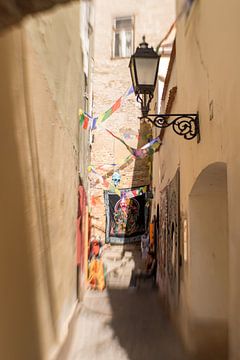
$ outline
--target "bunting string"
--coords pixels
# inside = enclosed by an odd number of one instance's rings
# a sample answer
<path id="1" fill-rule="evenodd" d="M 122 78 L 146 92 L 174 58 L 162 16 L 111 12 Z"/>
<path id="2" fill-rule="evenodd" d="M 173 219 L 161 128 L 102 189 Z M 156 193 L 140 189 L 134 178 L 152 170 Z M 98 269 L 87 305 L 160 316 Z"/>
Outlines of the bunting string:
<path id="1" fill-rule="evenodd" d="M 127 166 L 133 161 L 133 157 L 132 155 L 128 155 L 123 161 L 120 165 L 117 166 L 117 168 L 113 168 L 103 175 L 99 174 L 96 170 L 94 166 L 90 165 L 88 168 L 88 172 L 94 174 L 97 180 L 95 183 L 96 185 L 99 181 L 104 187 L 109 188 L 110 186 L 110 184 L 106 179 L 110 177 L 114 172 L 114 171 L 118 171 L 122 170 Z M 90 180 L 91 182 L 91 179 Z"/>
<path id="2" fill-rule="evenodd" d="M 146 193 L 148 188 L 146 184 L 145 186 L 140 187 L 137 189 L 131 190 L 125 191 L 127 190 L 121 190 L 117 188 L 112 187 L 110 190 L 110 191 L 115 193 L 121 198 L 129 199 Z M 102 204 L 101 197 L 101 195 L 95 196 L 96 195 L 92 195 L 91 198 L 91 205 L 94 206 L 99 205 L 97 204 Z"/>
<path id="3" fill-rule="evenodd" d="M 152 154 L 159 148 L 161 141 L 159 136 L 155 138 L 143 146 L 141 148 L 137 149 L 131 147 L 122 139 L 114 134 L 108 129 L 104 129 L 115 138 L 120 141 L 123 145 L 125 145 L 129 152 L 136 158 L 140 158 L 142 159 Z"/>
<path id="4" fill-rule="evenodd" d="M 88 129 L 90 125 L 91 130 L 97 129 L 97 125 L 105 121 L 116 111 L 120 108 L 128 96 L 132 94 L 134 90 L 132 85 L 120 98 L 116 100 L 114 104 L 106 111 L 102 113 L 98 116 L 97 117 L 93 117 L 88 114 L 81 109 L 79 109 L 79 122 L 83 129 Z M 176 17 L 174 22 L 173 22 L 165 35 L 159 43 L 156 48 L 156 51 L 159 52 L 159 50 L 163 44 L 169 37 L 172 32 L 175 28 L 177 23 L 181 18 L 184 14 L 188 12 L 190 7 L 190 2 L 189 0 L 185 0 L 185 1 L 180 12 L 179 13 Z"/>
<path id="5" fill-rule="evenodd" d="M 115 168 L 111 170 L 106 173 L 107 174 L 102 175 L 97 171 L 96 171 L 95 167 L 90 165 L 88 168 L 88 173 L 93 173 L 95 177 L 98 181 L 94 183 L 100 182 L 103 186 L 104 187 L 118 194 L 119 195 L 120 190 L 114 187 L 107 179 L 109 177 L 113 174 L 114 171 L 117 171 L 121 169 L 129 164 L 130 160 L 133 161 L 133 159 L 138 157 L 141 158 L 154 153 L 159 147 L 161 144 L 160 138 L 158 137 L 154 139 L 140 148 L 141 149 L 136 149 L 132 148 L 128 145 L 121 139 L 117 137 L 112 133 L 108 130 L 111 134 L 112 135 L 122 142 L 126 147 L 131 149 L 130 154 L 124 161 L 116 170 L 115 165 L 117 164 L 113 164 Z M 100 166 L 97 168 L 99 169 L 102 167 Z"/>
<path id="6" fill-rule="evenodd" d="M 105 170 L 110 169 L 105 175 L 100 175 L 93 166 L 89 166 L 88 171 L 93 173 L 96 178 L 98 182 L 102 183 L 104 187 L 108 188 L 110 191 L 114 192 L 120 196 L 129 197 L 133 197 L 139 194 L 147 191 L 147 186 L 141 188 L 137 190 L 127 191 L 122 191 L 115 187 L 106 180 L 110 176 L 111 176 L 117 165 L 119 170 L 123 168 L 128 165 L 131 160 L 132 162 L 134 158 L 143 158 L 152 154 L 158 149 L 161 144 L 160 138 L 158 137 L 152 140 L 143 146 L 139 149 L 135 149 L 130 146 L 122 139 L 114 134 L 110 130 L 104 129 L 111 135 L 122 143 L 128 150 L 130 154 L 124 161 L 121 165 L 117 164 L 109 164 L 101 165 L 96 168 L 99 170 Z M 106 111 L 98 116 L 94 118 L 82 110 L 79 110 L 79 122 L 83 129 L 87 129 L 90 127 L 92 131 L 97 128 L 100 124 L 104 122 L 116 111 L 123 105 L 124 101 L 128 96 L 134 92 L 133 87 L 130 87 L 125 93 L 125 94 L 115 101 L 115 103 Z M 182 17 L 184 13 L 188 11 L 189 6 L 188 1 L 185 1 L 185 4 L 166 34 L 160 42 L 156 48 L 157 52 L 158 52 L 163 43 L 166 41 L 176 26 L 177 21 Z M 130 130 L 123 133 L 124 140 L 135 138 L 139 140 L 140 134 L 132 134 Z M 91 196 L 91 202 L 93 206 L 101 202 L 101 196 Z M 111 169 L 113 166 L 114 170 Z"/>
<path id="7" fill-rule="evenodd" d="M 83 129 L 87 130 L 90 126 L 91 130 L 95 130 L 100 123 L 104 122 L 116 111 L 122 106 L 127 97 L 131 95 L 134 91 L 132 85 L 120 98 L 115 101 L 115 102 L 108 110 L 96 117 L 93 117 L 88 114 L 81 109 L 79 109 L 79 122 Z"/>

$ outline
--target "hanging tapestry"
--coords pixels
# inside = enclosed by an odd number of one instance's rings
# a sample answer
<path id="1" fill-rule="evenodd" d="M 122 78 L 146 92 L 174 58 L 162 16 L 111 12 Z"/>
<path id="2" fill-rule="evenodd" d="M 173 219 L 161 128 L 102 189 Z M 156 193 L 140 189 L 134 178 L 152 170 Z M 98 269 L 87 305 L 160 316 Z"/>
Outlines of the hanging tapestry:
<path id="1" fill-rule="evenodd" d="M 161 191 L 160 196 L 159 234 L 158 245 L 158 276 L 157 281 L 162 294 L 167 294 L 172 305 L 178 304 L 180 273 L 180 244 L 179 246 L 180 238 L 179 234 L 180 222 L 179 196 L 180 180 L 180 170 L 178 169 L 174 177 L 168 185 Z"/>
<path id="2" fill-rule="evenodd" d="M 167 250 L 167 271 L 169 282 L 171 287 L 172 295 L 176 298 L 174 299 L 177 303 L 179 292 L 179 265 L 179 256 L 180 252 L 179 245 L 179 233 L 180 221 L 179 198 L 180 176 L 179 168 L 174 177 L 168 186 L 168 215 Z"/>
<path id="3" fill-rule="evenodd" d="M 115 193 L 109 191 L 105 191 L 106 220 L 106 242 L 114 244 L 124 244 L 129 243 L 136 242 L 141 240 L 141 235 L 145 233 L 146 227 L 147 218 L 146 195 L 148 193 L 144 192 L 139 194 L 139 188 L 137 189 L 124 189 L 120 190 L 120 196 Z M 131 191 L 137 195 L 129 197 L 125 195 L 130 191 Z"/>
<path id="4" fill-rule="evenodd" d="M 168 187 L 165 188 L 165 189 L 161 191 L 160 196 L 160 205 L 159 234 L 158 253 L 159 269 L 158 267 L 160 277 L 161 277 L 162 281 L 165 277 L 167 265 L 166 261 L 167 245 L 167 238 L 168 216 Z"/>

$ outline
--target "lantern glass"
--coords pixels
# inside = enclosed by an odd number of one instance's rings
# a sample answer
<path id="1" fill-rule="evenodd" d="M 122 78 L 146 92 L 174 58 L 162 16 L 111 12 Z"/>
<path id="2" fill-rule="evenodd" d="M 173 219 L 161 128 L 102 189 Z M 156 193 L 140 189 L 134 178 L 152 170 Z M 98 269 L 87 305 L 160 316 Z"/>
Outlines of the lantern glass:
<path id="1" fill-rule="evenodd" d="M 133 86 L 135 93 L 137 92 L 137 82 L 135 68 L 135 62 L 133 58 L 131 58 L 130 65 L 130 71 L 132 80 Z"/>
<path id="2" fill-rule="evenodd" d="M 137 83 L 141 93 L 141 86 L 145 86 L 146 85 L 155 88 L 157 76 L 158 68 L 159 58 L 144 58 L 136 57 L 135 60 L 136 67 Z"/>

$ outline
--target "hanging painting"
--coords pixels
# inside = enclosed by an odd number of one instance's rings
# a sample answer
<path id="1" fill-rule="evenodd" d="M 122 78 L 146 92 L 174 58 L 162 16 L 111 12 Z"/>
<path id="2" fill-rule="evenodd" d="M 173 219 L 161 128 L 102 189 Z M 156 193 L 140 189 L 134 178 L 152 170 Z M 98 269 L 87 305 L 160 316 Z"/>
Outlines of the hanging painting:
<path id="1" fill-rule="evenodd" d="M 114 244 L 122 244 L 136 242 L 141 240 L 141 235 L 145 233 L 146 227 L 147 217 L 146 196 L 146 192 L 141 193 L 138 189 L 122 189 L 120 192 L 120 196 L 115 193 L 109 191 L 105 191 L 106 222 L 106 242 Z M 137 195 L 135 196 L 128 196 L 129 193 Z"/>

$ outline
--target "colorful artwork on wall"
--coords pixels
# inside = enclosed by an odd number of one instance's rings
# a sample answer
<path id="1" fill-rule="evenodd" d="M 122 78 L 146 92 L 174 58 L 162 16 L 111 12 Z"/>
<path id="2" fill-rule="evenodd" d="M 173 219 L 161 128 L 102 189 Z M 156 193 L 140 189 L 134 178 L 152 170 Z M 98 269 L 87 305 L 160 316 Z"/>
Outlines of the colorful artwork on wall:
<path id="1" fill-rule="evenodd" d="M 147 214 L 146 199 L 146 193 L 139 194 L 138 189 L 123 189 L 119 191 L 121 192 L 120 196 L 115 193 L 109 191 L 105 191 L 106 222 L 106 241 L 111 243 L 118 244 L 130 243 L 140 241 L 142 233 L 144 234 L 146 227 Z M 130 191 L 138 195 L 131 197 L 123 196 L 126 194 L 130 192 Z"/>

